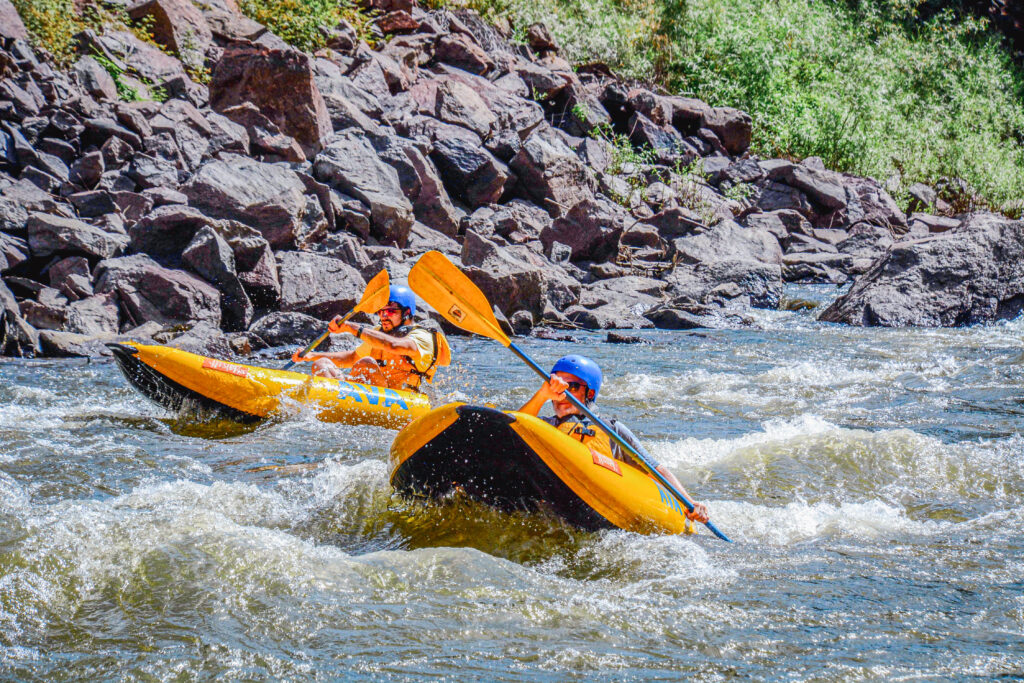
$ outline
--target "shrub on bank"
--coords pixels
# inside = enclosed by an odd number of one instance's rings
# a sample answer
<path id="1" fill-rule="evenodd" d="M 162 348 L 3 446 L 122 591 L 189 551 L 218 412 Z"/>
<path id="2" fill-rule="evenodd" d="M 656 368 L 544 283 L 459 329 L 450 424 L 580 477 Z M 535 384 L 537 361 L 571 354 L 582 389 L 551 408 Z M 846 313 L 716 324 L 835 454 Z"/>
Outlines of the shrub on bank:
<path id="1" fill-rule="evenodd" d="M 520 30 L 534 21 L 544 21 L 574 62 L 606 61 L 626 77 L 657 83 L 674 92 L 693 95 L 715 105 L 733 106 L 750 112 L 754 123 L 753 153 L 773 157 L 821 156 L 830 168 L 892 181 L 897 195 L 916 181 L 934 184 L 944 177 L 963 177 L 994 208 L 1024 195 L 1024 79 L 1005 49 L 984 23 L 942 11 L 922 20 L 916 0 L 864 0 L 848 4 L 811 0 L 468 0 L 470 6 L 489 16 L 507 15 Z"/>

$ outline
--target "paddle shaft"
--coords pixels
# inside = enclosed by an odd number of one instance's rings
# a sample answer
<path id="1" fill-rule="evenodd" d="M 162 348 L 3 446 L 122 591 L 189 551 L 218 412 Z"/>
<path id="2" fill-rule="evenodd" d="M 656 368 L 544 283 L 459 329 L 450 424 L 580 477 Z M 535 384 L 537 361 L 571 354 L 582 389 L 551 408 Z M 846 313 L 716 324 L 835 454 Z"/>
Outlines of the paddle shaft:
<path id="1" fill-rule="evenodd" d="M 330 329 L 321 335 L 303 349 L 300 356 L 304 356 L 312 351 L 330 335 Z M 353 316 L 357 309 L 354 309 L 345 315 L 341 322 L 343 323 L 348 321 Z M 287 370 L 296 365 L 295 361 L 291 360 L 283 367 L 283 370 Z"/>
<path id="2" fill-rule="evenodd" d="M 574 396 L 566 390 L 565 395 L 569 401 L 600 427 L 623 449 L 642 463 L 646 470 L 681 502 L 691 513 L 694 509 L 694 505 L 688 498 L 679 491 L 654 467 L 646 456 L 627 442 L 612 428 Z M 549 374 L 542 368 L 528 355 L 517 347 L 515 343 L 510 342 L 508 348 L 525 362 L 541 377 L 545 380 L 549 380 Z M 723 541 L 730 542 L 732 541 L 716 528 L 710 520 L 704 523 L 711 532 Z"/>

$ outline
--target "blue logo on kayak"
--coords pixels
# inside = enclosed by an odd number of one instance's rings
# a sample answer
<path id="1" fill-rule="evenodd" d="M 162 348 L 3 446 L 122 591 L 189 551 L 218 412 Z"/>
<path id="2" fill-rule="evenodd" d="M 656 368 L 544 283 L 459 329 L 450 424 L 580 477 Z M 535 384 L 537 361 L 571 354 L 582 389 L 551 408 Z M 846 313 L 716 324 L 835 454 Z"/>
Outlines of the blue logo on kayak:
<path id="1" fill-rule="evenodd" d="M 396 405 L 403 410 L 410 410 L 404 399 L 394 389 L 363 385 L 346 382 L 340 382 L 337 396 L 339 400 L 350 399 L 358 403 L 366 402 L 371 405 L 379 405 L 383 397 L 383 407 L 387 408 Z"/>
<path id="2" fill-rule="evenodd" d="M 662 502 L 666 504 L 666 506 L 675 511 L 682 516 L 684 513 L 675 497 L 665 490 L 662 486 L 655 482 L 655 484 L 659 492 Z"/>

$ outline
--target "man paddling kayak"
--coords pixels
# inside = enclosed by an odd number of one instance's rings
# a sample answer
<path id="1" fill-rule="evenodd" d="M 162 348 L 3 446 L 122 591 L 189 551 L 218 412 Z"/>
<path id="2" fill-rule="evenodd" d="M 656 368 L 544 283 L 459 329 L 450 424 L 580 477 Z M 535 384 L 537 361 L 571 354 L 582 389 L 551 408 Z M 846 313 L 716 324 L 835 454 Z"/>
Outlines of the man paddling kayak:
<path id="1" fill-rule="evenodd" d="M 550 400 L 555 413 L 555 417 L 541 418 L 573 438 L 577 439 L 597 452 L 634 465 L 633 459 L 598 426 L 592 424 L 564 395 L 567 390 L 579 400 L 589 406 L 596 398 L 602 384 L 602 373 L 599 366 L 591 359 L 580 355 L 567 355 L 558 360 L 552 368 L 549 378 L 526 404 L 521 407 L 519 412 L 537 416 L 544 404 Z M 609 424 L 623 440 L 647 458 L 654 468 L 685 496 L 692 499 L 672 472 L 663 465 L 657 463 L 643 448 L 633 433 L 624 425 L 610 419 Z M 688 518 L 703 523 L 709 520 L 709 511 L 705 504 L 694 501 L 694 510 L 686 514 Z"/>
<path id="2" fill-rule="evenodd" d="M 293 362 L 313 362 L 311 375 L 336 379 L 347 379 L 383 387 L 421 391 L 423 381 L 431 382 L 438 366 L 450 365 L 450 348 L 444 335 L 413 324 L 412 320 L 416 310 L 416 296 L 409 288 L 399 285 L 391 285 L 388 304 L 376 312 L 380 323 L 373 328 L 345 321 L 338 315 L 329 324 L 329 331 L 336 334 L 351 333 L 363 343 L 353 351 L 313 353 L 303 356 L 300 349 L 292 357 Z M 341 368 L 351 368 L 347 377 Z"/>

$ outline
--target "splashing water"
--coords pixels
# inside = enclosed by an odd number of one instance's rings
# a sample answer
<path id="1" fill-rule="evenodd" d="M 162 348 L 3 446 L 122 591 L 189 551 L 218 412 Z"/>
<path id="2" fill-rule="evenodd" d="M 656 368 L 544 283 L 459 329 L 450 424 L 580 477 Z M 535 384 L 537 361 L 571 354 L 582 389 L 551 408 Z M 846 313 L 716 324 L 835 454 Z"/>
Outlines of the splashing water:
<path id="1" fill-rule="evenodd" d="M 703 532 L 694 537 L 643 536 L 619 531 L 586 534 L 547 514 L 505 514 L 457 497 L 433 505 L 393 497 L 386 463 L 393 430 L 322 424 L 299 405 L 288 418 L 250 426 L 169 415 L 133 393 L 110 362 L 0 362 L 0 679 L 421 679 L 426 677 L 519 680 L 698 678 L 810 679 L 934 679 L 1024 676 L 1024 321 L 959 330 L 861 330 L 818 324 L 808 312 L 756 312 L 758 329 L 641 333 L 651 344 L 622 347 L 583 333 L 579 345 L 528 339 L 520 344 L 544 366 L 570 351 L 591 354 L 606 370 L 599 411 L 628 424 L 698 499 L 708 501 L 715 523 L 738 542 L 727 546 Z M 499 346 L 482 340 L 454 339 L 455 366 L 441 373 L 440 397 L 518 408 L 536 388 L 536 378 Z"/>

